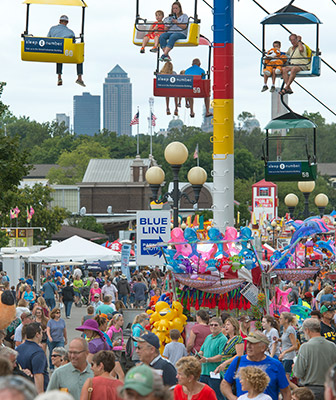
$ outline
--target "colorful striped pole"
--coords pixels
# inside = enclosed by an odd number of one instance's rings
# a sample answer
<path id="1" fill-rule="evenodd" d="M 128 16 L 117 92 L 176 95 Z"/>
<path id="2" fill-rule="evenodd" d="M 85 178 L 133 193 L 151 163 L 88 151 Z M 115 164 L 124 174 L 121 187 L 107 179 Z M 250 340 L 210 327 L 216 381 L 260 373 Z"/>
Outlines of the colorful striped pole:
<path id="1" fill-rule="evenodd" d="M 214 51 L 213 74 L 214 83 L 213 88 L 213 135 L 212 139 L 213 145 L 213 201 L 214 221 L 216 226 L 223 232 L 227 226 L 233 226 L 234 220 L 234 126 L 233 103 L 233 61 L 234 57 L 233 38 L 233 23 L 234 7 L 233 0 L 214 0 L 214 5 L 213 9 L 214 21 L 213 27 L 214 37 L 213 47 Z"/>

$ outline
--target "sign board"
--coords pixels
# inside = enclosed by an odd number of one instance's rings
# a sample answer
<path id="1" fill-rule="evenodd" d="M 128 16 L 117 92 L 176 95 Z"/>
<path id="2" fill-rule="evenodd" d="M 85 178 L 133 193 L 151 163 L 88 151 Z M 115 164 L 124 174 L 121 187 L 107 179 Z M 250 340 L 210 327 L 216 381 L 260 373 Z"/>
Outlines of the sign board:
<path id="1" fill-rule="evenodd" d="M 192 89 L 193 87 L 193 76 L 181 75 L 169 75 L 163 74 L 165 75 L 157 75 L 157 83 L 156 83 L 158 88 L 165 88 L 184 89 Z"/>
<path id="2" fill-rule="evenodd" d="M 47 38 L 29 37 L 24 37 L 24 51 L 27 52 L 51 53 L 58 54 L 63 54 L 64 50 L 64 39 Z"/>
<path id="3" fill-rule="evenodd" d="M 265 181 L 311 181 L 316 179 L 317 169 L 317 165 L 315 164 L 310 165 L 308 161 L 289 161 L 283 162 L 281 161 L 267 162 L 267 165 L 265 167 Z"/>
<path id="4" fill-rule="evenodd" d="M 170 239 L 170 230 L 171 220 L 170 211 L 159 211 L 137 211 L 137 250 L 136 254 L 137 260 L 137 265 L 145 266 L 148 265 L 164 265 L 164 260 L 161 249 L 156 247 L 149 247 L 161 242 L 168 242 Z"/>
<path id="5" fill-rule="evenodd" d="M 122 246 L 121 253 L 121 268 L 122 274 L 126 275 L 127 276 L 127 280 L 130 281 L 131 279 L 129 268 L 129 261 L 131 249 L 131 244 L 124 243 Z"/>
<path id="6" fill-rule="evenodd" d="M 252 305 L 257 305 L 257 297 L 259 293 L 259 291 L 257 287 L 252 283 L 248 283 L 240 292 Z"/>

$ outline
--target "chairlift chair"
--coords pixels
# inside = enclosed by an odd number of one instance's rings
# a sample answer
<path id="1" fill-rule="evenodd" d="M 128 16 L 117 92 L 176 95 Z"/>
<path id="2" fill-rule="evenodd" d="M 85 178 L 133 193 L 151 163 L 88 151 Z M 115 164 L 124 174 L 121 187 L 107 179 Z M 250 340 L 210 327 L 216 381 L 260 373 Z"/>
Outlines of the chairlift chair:
<path id="1" fill-rule="evenodd" d="M 317 172 L 316 145 L 316 130 L 317 126 L 309 119 L 293 112 L 291 109 L 289 112 L 270 121 L 266 126 L 266 137 L 263 146 L 263 158 L 265 165 L 265 181 L 311 181 L 316 180 Z M 270 160 L 270 155 L 269 146 L 270 142 L 276 140 L 278 145 L 283 141 L 287 140 L 300 141 L 304 141 L 304 145 L 307 159 L 303 160 L 293 160 L 285 161 L 277 159 L 278 160 Z M 292 129 L 298 129 L 300 128 L 308 128 L 313 129 L 313 151 L 311 155 L 308 146 L 308 139 L 307 135 L 303 136 L 281 136 L 269 135 L 269 130 Z"/>
<path id="2" fill-rule="evenodd" d="M 198 19 L 197 10 L 197 0 L 194 0 L 194 16 L 189 17 L 188 21 L 187 32 L 187 37 L 184 39 L 180 39 L 175 42 L 174 47 L 190 47 L 199 45 L 200 33 L 200 19 Z M 140 4 L 140 0 L 136 0 L 136 16 L 133 34 L 133 43 L 138 46 L 142 46 L 142 42 L 145 35 L 149 33 L 150 28 L 154 22 L 141 17 L 139 9 Z M 154 41 L 151 39 L 146 46 L 154 46 Z"/>
<path id="3" fill-rule="evenodd" d="M 26 19 L 26 27 L 24 33 L 22 34 L 21 49 L 21 58 L 23 61 L 44 62 L 80 64 L 84 62 L 84 31 L 85 9 L 87 6 L 84 0 L 26 0 L 22 3 L 27 4 Z M 29 34 L 28 30 L 29 24 L 29 13 L 31 4 L 49 5 L 78 6 L 82 7 L 82 24 L 80 36 L 75 39 L 80 39 L 80 42 L 76 43 L 73 38 L 53 38 L 42 36 L 37 37 Z"/>
<path id="4" fill-rule="evenodd" d="M 202 76 L 194 75 L 169 75 L 167 74 L 159 75 L 159 61 L 157 61 L 157 67 L 153 84 L 153 92 L 154 96 L 160 97 L 203 98 L 210 97 L 210 87 L 211 83 L 210 78 L 211 50 L 211 42 L 206 38 L 201 35 L 199 42 L 200 45 L 207 45 L 209 49 L 208 62 L 208 69 L 206 72 L 205 79 L 202 79 Z"/>
<path id="5" fill-rule="evenodd" d="M 296 7 L 292 5 L 293 0 L 289 4 L 276 12 L 267 16 L 261 21 L 262 27 L 262 53 L 260 73 L 263 77 L 263 70 L 265 67 L 265 60 L 266 50 L 265 46 L 266 38 L 266 25 L 300 25 L 304 24 L 307 25 L 311 24 L 316 26 L 316 43 L 315 50 L 310 50 L 310 44 L 305 43 L 308 53 L 307 60 L 301 65 L 306 65 L 310 62 L 310 69 L 308 70 L 299 71 L 296 76 L 299 77 L 315 77 L 320 76 L 321 63 L 319 45 L 319 25 L 322 22 L 313 14 Z"/>

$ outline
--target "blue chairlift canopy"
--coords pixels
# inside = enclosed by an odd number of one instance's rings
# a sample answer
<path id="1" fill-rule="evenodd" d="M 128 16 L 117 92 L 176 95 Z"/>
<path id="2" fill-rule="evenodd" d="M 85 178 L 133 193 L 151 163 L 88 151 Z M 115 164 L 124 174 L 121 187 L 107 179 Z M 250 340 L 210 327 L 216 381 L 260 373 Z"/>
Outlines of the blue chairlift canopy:
<path id="1" fill-rule="evenodd" d="M 322 22 L 313 14 L 301 9 L 291 5 L 283 8 L 274 13 L 267 16 L 260 23 L 264 25 L 279 24 L 321 24 Z"/>

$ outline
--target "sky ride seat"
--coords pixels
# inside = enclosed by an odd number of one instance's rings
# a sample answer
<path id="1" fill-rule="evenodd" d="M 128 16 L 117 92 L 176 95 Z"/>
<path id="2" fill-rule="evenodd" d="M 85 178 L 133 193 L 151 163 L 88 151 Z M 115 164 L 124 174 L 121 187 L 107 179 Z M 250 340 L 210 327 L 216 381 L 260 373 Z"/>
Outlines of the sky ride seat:
<path id="1" fill-rule="evenodd" d="M 23 61 L 44 62 L 80 64 L 84 62 L 84 31 L 85 9 L 87 6 L 84 0 L 26 0 L 22 3 L 27 4 L 26 19 L 26 29 L 22 35 L 21 48 L 21 58 Z M 78 38 L 37 37 L 28 33 L 29 19 L 29 9 L 31 4 L 50 5 L 55 5 L 78 6 L 82 7 L 82 23 L 81 32 Z M 80 39 L 80 42 L 76 43 L 76 39 Z"/>
<path id="2" fill-rule="evenodd" d="M 210 73 L 211 55 L 211 42 L 207 38 L 200 34 L 199 45 L 207 45 L 209 50 L 208 59 L 208 70 L 202 75 L 179 75 L 175 74 L 171 75 L 159 73 L 159 61 L 157 61 L 157 67 L 153 84 L 153 95 L 159 97 L 164 97 L 205 98 L 210 97 L 211 89 Z"/>
<path id="3" fill-rule="evenodd" d="M 163 97 L 179 97 L 202 98 L 210 97 L 210 79 L 202 79 L 202 76 L 198 75 L 174 75 L 158 74 L 154 80 L 154 89 L 153 87 L 154 96 Z"/>
<path id="4" fill-rule="evenodd" d="M 188 21 L 187 32 L 187 37 L 184 39 L 180 39 L 175 42 L 174 47 L 190 47 L 199 45 L 200 31 L 200 27 L 199 23 L 195 23 L 195 19 L 193 17 L 189 17 Z M 149 33 L 150 29 L 154 22 L 150 22 L 145 19 L 137 18 L 134 28 L 133 37 L 133 43 L 138 46 L 142 46 L 143 38 Z M 150 39 L 147 46 L 154 46 L 154 40 Z"/>
<path id="5" fill-rule="evenodd" d="M 75 43 L 72 38 L 55 38 L 45 37 L 23 36 L 23 39 L 21 43 L 21 59 L 24 61 L 43 62 L 62 63 L 68 63 L 79 64 L 84 62 L 84 42 Z"/>
<path id="6" fill-rule="evenodd" d="M 279 181 L 312 181 L 316 180 L 317 174 L 316 141 L 316 126 L 311 120 L 291 111 L 270 121 L 266 126 L 266 136 L 262 147 L 265 170 L 265 180 L 274 182 Z M 281 152 L 282 144 L 285 140 L 289 140 L 297 142 L 304 141 L 304 148 L 306 155 L 306 160 L 282 160 Z M 312 128 L 313 132 L 312 143 L 310 143 L 307 135 L 295 136 L 287 136 L 269 135 L 269 130 L 295 129 Z M 270 146 L 271 141 L 276 141 L 276 161 L 274 158 Z"/>
<path id="7" fill-rule="evenodd" d="M 316 25 L 316 41 L 315 49 L 311 50 L 307 44 L 303 43 L 307 50 L 307 59 L 303 59 L 302 66 L 309 64 L 309 69 L 299 71 L 296 75 L 296 77 L 318 77 L 321 73 L 321 63 L 319 47 L 319 25 L 322 22 L 313 14 L 294 6 L 290 4 L 277 11 L 274 13 L 267 16 L 261 21 L 262 27 L 262 53 L 263 55 L 261 60 L 260 75 L 263 76 L 264 62 L 264 58 L 267 52 L 265 47 L 266 37 L 266 26 L 273 25 L 282 25 L 286 24 L 299 25 Z"/>

